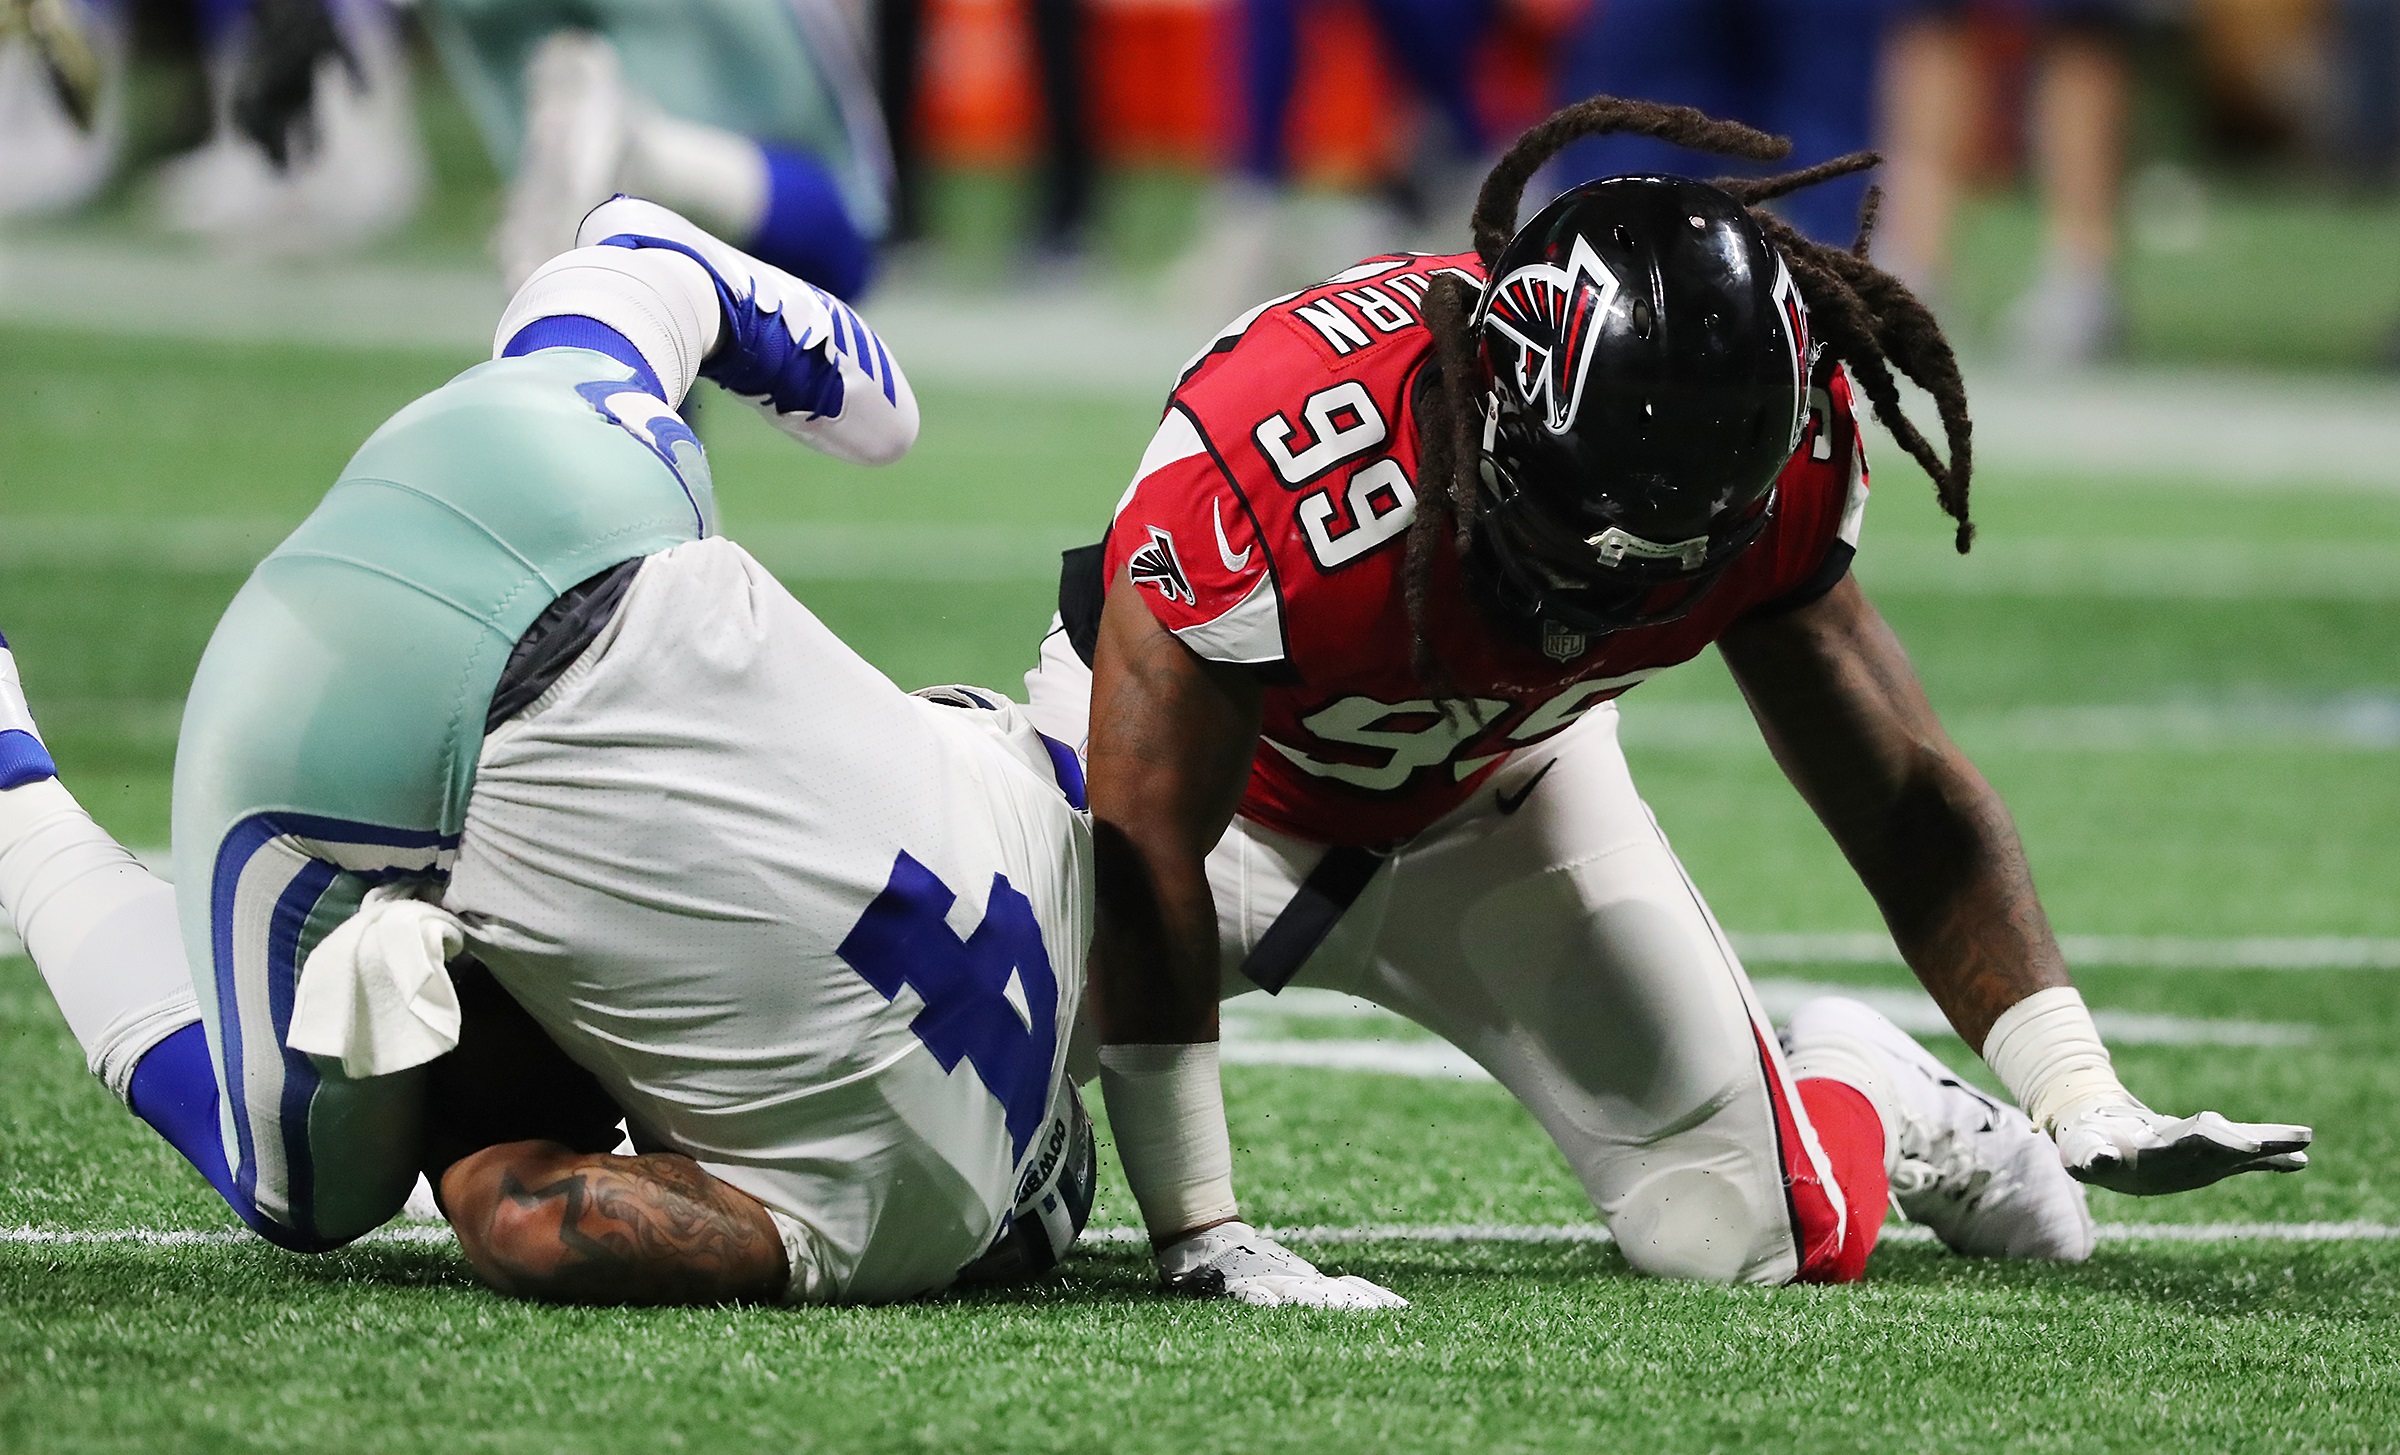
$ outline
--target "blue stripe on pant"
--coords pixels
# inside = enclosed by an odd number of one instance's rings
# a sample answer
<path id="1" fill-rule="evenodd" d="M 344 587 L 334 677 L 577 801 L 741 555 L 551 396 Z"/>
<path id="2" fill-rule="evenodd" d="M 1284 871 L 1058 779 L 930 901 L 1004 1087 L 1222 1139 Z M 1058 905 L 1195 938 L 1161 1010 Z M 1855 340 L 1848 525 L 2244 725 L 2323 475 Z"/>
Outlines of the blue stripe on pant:
<path id="1" fill-rule="evenodd" d="M 622 361 L 567 346 L 479 365 L 397 415 L 363 446 L 315 513 L 254 572 L 222 619 L 193 684 L 178 745 L 174 802 L 178 900 L 218 1086 L 229 1203 L 262 1236 L 297 1250 L 335 1247 L 389 1220 L 416 1178 L 422 1131 L 422 1069 L 356 1081 L 285 1046 L 299 972 L 316 944 L 380 881 L 444 879 L 462 827 L 492 694 L 515 642 L 560 592 L 613 566 L 706 535 L 715 512 L 707 465 L 695 439 L 642 435 L 607 408 L 632 386 Z"/>
<path id="2" fill-rule="evenodd" d="M 351 1081 L 286 1045 L 300 968 L 322 935 L 348 915 L 369 886 L 394 878 L 437 877 L 456 838 L 286 813 L 243 819 L 220 844 L 211 892 L 210 971 L 229 1139 L 233 1207 L 246 1223 L 279 1245 L 305 1252 L 336 1246 L 379 1224 L 397 1212 L 415 1178 L 421 1073 Z M 311 1134 L 322 1110 L 333 1110 L 343 1132 L 321 1148 Z M 353 1136 L 363 1123 L 384 1129 L 383 1137 Z M 330 1208 L 319 1207 L 323 1188 L 335 1189 Z"/>

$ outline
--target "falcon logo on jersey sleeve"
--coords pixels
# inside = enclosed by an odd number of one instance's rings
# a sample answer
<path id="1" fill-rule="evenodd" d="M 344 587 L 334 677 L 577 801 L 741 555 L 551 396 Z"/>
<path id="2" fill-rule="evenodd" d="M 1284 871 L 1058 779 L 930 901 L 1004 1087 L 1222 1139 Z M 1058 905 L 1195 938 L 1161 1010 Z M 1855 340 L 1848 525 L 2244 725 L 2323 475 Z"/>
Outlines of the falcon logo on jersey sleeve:
<path id="1" fill-rule="evenodd" d="M 1535 263 L 1511 273 L 1492 289 L 1488 305 L 1488 323 L 1517 347 L 1516 385 L 1530 405 L 1543 412 L 1548 430 L 1561 435 L 1573 426 L 1594 352 L 1590 345 L 1598 324 L 1615 302 L 1622 285 L 1585 239 L 1577 237 L 1566 269 L 1549 263 Z"/>
<path id="2" fill-rule="evenodd" d="M 1134 585 L 1153 587 L 1169 600 L 1196 606 L 1198 595 L 1191 585 L 1177 554 L 1171 534 L 1158 526 L 1148 526 L 1148 543 L 1138 548 L 1128 561 L 1129 578 Z"/>

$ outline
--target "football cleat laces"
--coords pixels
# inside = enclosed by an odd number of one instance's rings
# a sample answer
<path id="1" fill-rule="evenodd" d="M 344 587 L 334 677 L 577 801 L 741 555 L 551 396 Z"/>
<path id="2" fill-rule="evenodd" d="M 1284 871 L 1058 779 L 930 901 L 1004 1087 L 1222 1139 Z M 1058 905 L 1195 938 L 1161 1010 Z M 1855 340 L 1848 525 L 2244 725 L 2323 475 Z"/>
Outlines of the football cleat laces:
<path id="1" fill-rule="evenodd" d="M 1786 1043 L 1838 1041 L 1881 1062 L 1889 1079 L 1898 1155 L 1890 1177 L 1891 1197 L 1905 1218 L 1929 1227 L 1946 1246 L 1965 1255 L 2081 1261 L 2093 1250 L 2094 1234 L 2084 1187 L 2067 1174 L 2055 1144 L 2019 1110 L 1966 1084 L 1920 1043 L 1872 1008 L 1845 997 L 1822 997 L 1795 1012 Z"/>

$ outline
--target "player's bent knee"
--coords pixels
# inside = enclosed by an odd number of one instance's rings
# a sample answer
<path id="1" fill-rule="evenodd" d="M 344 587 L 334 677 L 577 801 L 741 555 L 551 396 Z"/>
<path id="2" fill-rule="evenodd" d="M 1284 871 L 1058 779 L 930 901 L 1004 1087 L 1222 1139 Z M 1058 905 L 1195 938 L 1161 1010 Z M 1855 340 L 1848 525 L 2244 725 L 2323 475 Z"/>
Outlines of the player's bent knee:
<path id="1" fill-rule="evenodd" d="M 1772 1256 L 1777 1245 L 1789 1251 L 1789 1227 L 1763 1225 L 1759 1209 L 1734 1179 L 1708 1168 L 1684 1167 L 1661 1172 L 1639 1183 L 1619 1200 L 1608 1216 L 1611 1234 L 1636 1272 L 1651 1276 L 1721 1283 L 1787 1281 L 1792 1273 L 1788 1259 Z"/>

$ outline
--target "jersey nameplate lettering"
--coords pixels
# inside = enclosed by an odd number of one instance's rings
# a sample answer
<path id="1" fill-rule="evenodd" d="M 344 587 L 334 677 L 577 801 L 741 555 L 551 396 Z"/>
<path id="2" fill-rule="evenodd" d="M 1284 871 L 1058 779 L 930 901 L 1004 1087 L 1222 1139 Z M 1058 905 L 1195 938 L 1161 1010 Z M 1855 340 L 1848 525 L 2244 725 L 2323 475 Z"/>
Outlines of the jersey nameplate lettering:
<path id="1" fill-rule="evenodd" d="M 1484 280 L 1456 267 L 1393 272 L 1404 263 L 1362 265 L 1329 281 L 1332 285 L 1372 278 L 1374 283 L 1339 290 L 1292 308 L 1291 317 L 1307 325 L 1338 358 L 1347 356 L 1385 337 L 1396 335 L 1420 324 L 1423 301 L 1432 277 L 1446 271 L 1479 290 Z"/>

